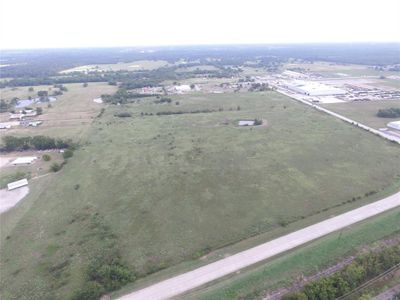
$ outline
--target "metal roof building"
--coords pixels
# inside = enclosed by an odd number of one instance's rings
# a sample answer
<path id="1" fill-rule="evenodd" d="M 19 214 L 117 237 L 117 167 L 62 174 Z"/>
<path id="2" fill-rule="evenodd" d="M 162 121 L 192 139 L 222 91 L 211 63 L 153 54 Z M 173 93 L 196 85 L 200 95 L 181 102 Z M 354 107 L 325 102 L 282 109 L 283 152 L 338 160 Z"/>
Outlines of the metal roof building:
<path id="1" fill-rule="evenodd" d="M 242 120 L 240 121 L 239 121 L 238 125 L 241 126 L 254 126 L 255 122 L 254 120 Z"/>
<path id="2" fill-rule="evenodd" d="M 298 93 L 310 96 L 315 96 L 336 95 L 341 95 L 346 94 L 346 91 L 338 88 L 319 83 L 320 82 L 306 81 L 295 81 L 287 84 L 287 87 L 291 90 Z"/>
<path id="3" fill-rule="evenodd" d="M 28 182 L 26 178 L 24 179 L 23 179 L 7 184 L 7 188 L 9 191 L 12 190 L 28 185 Z"/>
<path id="4" fill-rule="evenodd" d="M 23 165 L 30 164 L 36 160 L 38 158 L 35 156 L 29 156 L 25 157 L 19 157 L 10 163 L 13 165 Z"/>

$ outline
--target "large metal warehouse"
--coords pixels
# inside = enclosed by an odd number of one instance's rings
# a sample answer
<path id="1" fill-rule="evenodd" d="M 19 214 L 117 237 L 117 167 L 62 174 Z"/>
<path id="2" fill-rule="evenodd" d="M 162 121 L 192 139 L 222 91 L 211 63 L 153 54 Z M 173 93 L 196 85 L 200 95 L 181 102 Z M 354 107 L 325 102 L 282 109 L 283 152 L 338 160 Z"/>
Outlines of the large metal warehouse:
<path id="1" fill-rule="evenodd" d="M 317 82 L 307 81 L 295 81 L 288 84 L 287 87 L 291 90 L 295 92 L 310 96 L 318 96 L 337 95 L 341 95 L 346 94 L 346 91 L 341 89 L 323 84 Z"/>

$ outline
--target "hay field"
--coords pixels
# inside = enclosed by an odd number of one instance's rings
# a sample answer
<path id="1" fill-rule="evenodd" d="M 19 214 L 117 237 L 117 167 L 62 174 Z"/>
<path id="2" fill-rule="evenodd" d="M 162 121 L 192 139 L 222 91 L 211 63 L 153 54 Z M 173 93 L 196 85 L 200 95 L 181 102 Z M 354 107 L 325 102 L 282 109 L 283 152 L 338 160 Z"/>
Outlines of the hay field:
<path id="1" fill-rule="evenodd" d="M 3 275 L 0 284 L 4 299 L 29 297 L 45 299 L 52 298 L 61 299 L 68 298 L 84 281 L 84 269 L 88 261 L 107 241 L 99 231 L 113 237 L 113 242 L 121 252 L 124 262 L 141 276 L 187 261 L 193 261 L 218 248 L 261 235 L 266 239 L 319 220 L 378 199 L 398 189 L 400 184 L 400 150 L 398 146 L 302 105 L 274 92 L 252 93 L 174 96 L 171 104 L 155 104 L 153 98 L 145 98 L 136 103 L 118 106 L 108 106 L 104 115 L 93 122 L 82 145 L 61 172 L 38 180 L 31 185 L 31 192 L 25 201 L 2 218 L 1 246 Z M 267 121 L 268 126 L 239 128 L 236 124 L 239 119 L 259 118 Z M 214 112 L 204 113 L 156 116 L 156 112 L 177 111 L 187 112 L 206 108 Z M 132 118 L 118 118 L 113 115 L 120 112 L 131 112 Z M 141 116 L 142 111 L 154 116 Z"/>

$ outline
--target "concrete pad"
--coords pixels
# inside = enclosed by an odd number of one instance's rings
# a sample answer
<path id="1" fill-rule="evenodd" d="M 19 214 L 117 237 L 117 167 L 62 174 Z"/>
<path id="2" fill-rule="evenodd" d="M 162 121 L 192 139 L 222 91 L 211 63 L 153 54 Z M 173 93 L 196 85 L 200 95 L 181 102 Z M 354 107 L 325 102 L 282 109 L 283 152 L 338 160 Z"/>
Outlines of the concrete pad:
<path id="1" fill-rule="evenodd" d="M 29 192 L 29 186 L 25 186 L 11 191 L 9 191 L 5 189 L 0 190 L 0 214 L 1 214 L 9 210 L 13 207 L 26 196 Z"/>

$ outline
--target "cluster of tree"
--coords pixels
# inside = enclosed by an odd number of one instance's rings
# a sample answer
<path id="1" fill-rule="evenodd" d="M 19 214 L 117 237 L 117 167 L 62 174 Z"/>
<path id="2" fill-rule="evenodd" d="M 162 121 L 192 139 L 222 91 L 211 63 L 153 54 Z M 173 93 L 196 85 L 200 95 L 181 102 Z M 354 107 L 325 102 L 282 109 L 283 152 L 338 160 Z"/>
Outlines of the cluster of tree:
<path id="1" fill-rule="evenodd" d="M 254 119 L 254 125 L 256 126 L 264 124 L 262 123 L 264 122 L 260 119 L 256 119 L 258 118 Z"/>
<path id="2" fill-rule="evenodd" d="M 379 252 L 371 252 L 355 259 L 356 260 L 340 271 L 330 276 L 311 282 L 304 286 L 303 290 L 295 293 L 288 294 L 283 297 L 284 300 L 334 300 L 344 295 L 371 279 L 400 263 L 400 245 L 396 245 L 387 248 Z"/>
<path id="3" fill-rule="evenodd" d="M 131 117 L 132 117 L 132 114 L 128 112 L 122 112 L 114 114 L 114 116 L 122 118 Z"/>
<path id="4" fill-rule="evenodd" d="M 10 103 L 7 102 L 3 99 L 1 99 L 0 102 L 0 113 L 3 112 L 7 112 L 11 107 Z"/>
<path id="5" fill-rule="evenodd" d="M 249 91 L 253 92 L 254 91 L 266 91 L 270 90 L 270 89 L 267 83 L 252 83 L 250 89 L 249 87 Z"/>
<path id="6" fill-rule="evenodd" d="M 38 136 L 28 137 L 4 136 L 2 140 L 4 145 L 0 150 L 3 151 L 20 151 L 32 149 L 37 150 L 59 149 L 72 148 L 72 150 L 75 146 L 74 143 L 70 140 L 57 139 L 41 135 L 36 135 Z"/>
<path id="7" fill-rule="evenodd" d="M 66 87 L 62 84 L 54 84 L 53 86 L 54 88 L 58 88 L 59 90 L 64 92 L 68 91 L 67 87 Z"/>
<path id="8" fill-rule="evenodd" d="M 154 99 L 154 103 L 158 104 L 167 103 L 171 103 L 172 101 L 172 99 L 171 98 L 163 97 L 162 98 L 155 100 Z"/>
<path id="9" fill-rule="evenodd" d="M 133 282 L 137 276 L 133 269 L 128 266 L 123 260 L 117 244 L 118 244 L 117 236 L 112 232 L 111 227 L 107 225 L 102 217 L 97 212 L 88 220 L 90 221 L 89 225 L 92 231 L 91 236 L 92 239 L 98 239 L 98 242 L 102 244 L 97 251 L 92 251 L 91 255 L 88 259 L 88 264 L 85 269 L 84 278 L 85 281 L 80 290 L 76 291 L 71 300 L 97 300 L 107 293 L 118 289 L 130 282 Z M 75 185 L 74 189 L 79 188 L 79 185 Z"/>
<path id="10" fill-rule="evenodd" d="M 206 113 L 211 113 L 221 111 L 223 111 L 223 109 L 221 108 L 217 110 L 213 109 L 203 109 L 188 111 L 167 111 L 157 112 L 156 114 L 157 116 L 168 115 L 185 114 L 189 114 Z"/>
<path id="11" fill-rule="evenodd" d="M 130 92 L 123 88 L 121 88 L 117 90 L 117 92 L 112 95 L 108 94 L 105 94 L 101 95 L 101 99 L 106 103 L 115 104 L 124 104 L 129 102 L 129 100 L 139 98 L 152 97 L 156 95 L 148 94 L 142 94 Z"/>
<path id="12" fill-rule="evenodd" d="M 45 77 L 38 76 L 32 77 L 23 76 L 6 80 L 0 82 L 0 88 L 7 87 L 45 85 L 61 85 L 67 83 L 74 83 L 103 82 L 107 82 L 112 85 L 116 85 L 119 83 L 120 87 L 129 90 L 138 88 L 159 86 L 163 80 L 179 80 L 198 76 L 219 77 L 217 78 L 231 77 L 238 72 L 231 68 L 223 68 L 216 70 L 198 70 L 180 73 L 175 72 L 178 66 L 170 66 L 152 70 L 145 70 L 132 72 L 123 70 L 117 71 L 97 72 L 93 71 L 88 73 L 74 72 L 67 75 L 54 74 L 53 76 Z"/>
<path id="13" fill-rule="evenodd" d="M 383 118 L 399 118 L 400 116 L 400 108 L 390 108 L 386 109 L 379 109 L 377 113 L 377 116 Z"/>
<path id="14" fill-rule="evenodd" d="M 2 51 L 2 59 L 7 66 L 3 67 L 0 77 L 5 78 L 36 79 L 44 79 L 49 80 L 55 77 L 59 80 L 70 78 L 76 82 L 93 82 L 93 78 L 88 78 L 87 74 L 77 73 L 67 77 L 66 74 L 59 74 L 60 71 L 78 66 L 92 64 L 105 64 L 121 62 L 130 62 L 136 60 L 165 60 L 171 63 L 177 62 L 183 59 L 187 62 L 197 61 L 201 64 L 212 65 L 223 70 L 235 69 L 239 66 L 246 65 L 248 61 L 253 62 L 251 66 L 275 69 L 279 64 L 292 58 L 310 61 L 330 61 L 342 63 L 351 63 L 381 66 L 386 65 L 395 65 L 400 63 L 398 53 L 398 45 L 394 43 L 368 44 L 364 43 L 356 44 L 313 44 L 281 45 L 275 48 L 268 45 L 230 45 L 214 47 L 208 46 L 162 47 L 157 47 L 154 52 L 144 51 L 140 49 L 125 48 L 71 49 L 46 50 Z M 91 74 L 99 79 L 104 74 L 97 72 L 97 74 Z M 81 77 L 79 81 L 75 75 Z M 197 63 L 192 63 L 194 67 Z"/>
<path id="15" fill-rule="evenodd" d="M 255 80 L 255 79 L 249 76 L 244 77 L 246 78 L 241 78 L 237 81 L 240 82 L 254 82 Z"/>

